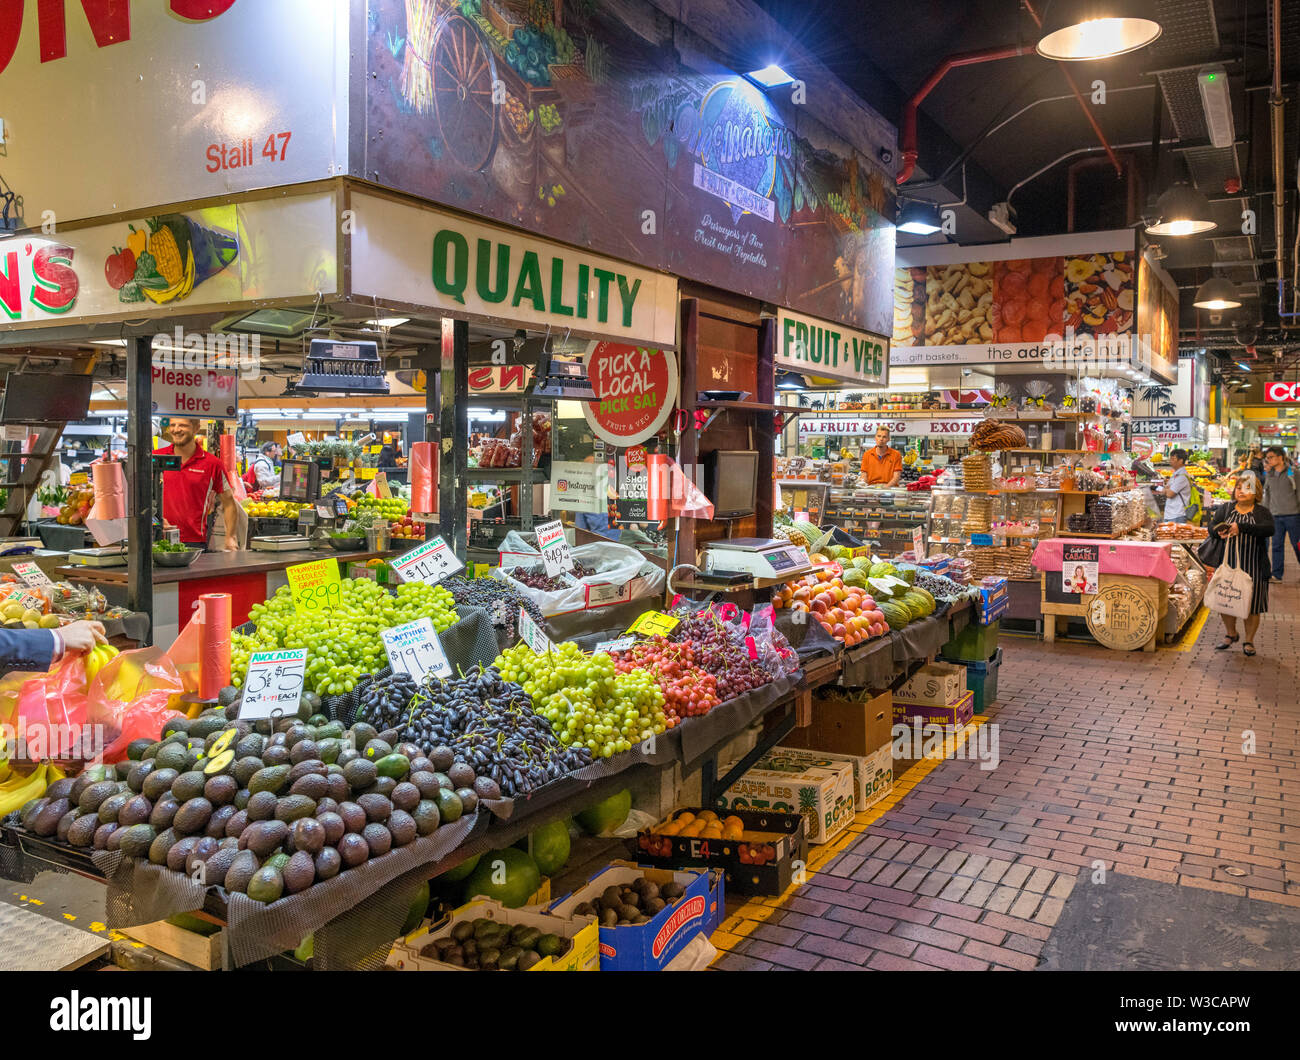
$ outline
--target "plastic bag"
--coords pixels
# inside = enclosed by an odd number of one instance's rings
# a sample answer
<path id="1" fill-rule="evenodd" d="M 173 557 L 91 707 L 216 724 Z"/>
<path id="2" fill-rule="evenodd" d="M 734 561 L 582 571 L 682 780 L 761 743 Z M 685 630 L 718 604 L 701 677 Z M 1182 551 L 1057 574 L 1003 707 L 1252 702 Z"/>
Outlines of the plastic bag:
<path id="1" fill-rule="evenodd" d="M 123 760 L 126 756 L 129 744 L 136 739 L 157 740 L 165 723 L 181 713 L 168 707 L 170 696 L 165 690 L 158 690 L 128 705 L 119 718 L 118 736 L 102 750 L 102 761 L 113 763 Z"/>
<path id="2" fill-rule="evenodd" d="M 24 686 L 29 682 L 36 680 L 43 680 L 46 674 L 40 673 L 15 671 L 0 676 L 0 723 L 16 728 L 18 703 Z"/>
<path id="3" fill-rule="evenodd" d="M 637 550 L 612 542 L 600 542 L 573 547 L 570 551 L 575 562 L 594 569 L 596 574 L 582 578 L 569 577 L 571 584 L 562 589 L 549 591 L 530 588 L 510 576 L 509 570 L 517 566 L 530 567 L 541 563 L 541 553 L 518 532 L 510 531 L 500 547 L 501 568 L 493 568 L 492 575 L 504 581 L 522 596 L 533 601 L 546 617 L 662 594 L 665 578 L 663 569 L 647 561 Z M 589 587 L 611 586 L 620 592 L 588 594 Z"/>
<path id="4" fill-rule="evenodd" d="M 783 633 L 775 626 L 775 609 L 769 604 L 755 609 L 747 635 L 752 640 L 760 663 L 766 671 L 774 675 L 793 674 L 800 669 L 799 657 Z"/>
<path id="5" fill-rule="evenodd" d="M 144 700 L 154 701 L 160 695 L 160 701 L 165 704 L 171 697 L 183 694 L 185 687 L 177 668 L 160 648 L 152 647 L 121 653 L 105 665 L 94 677 L 87 690 L 91 722 L 111 724 L 120 729 L 128 712 Z"/>
<path id="6" fill-rule="evenodd" d="M 199 625 L 196 612 L 164 655 L 176 670 L 185 692 L 196 692 L 199 684 Z"/>

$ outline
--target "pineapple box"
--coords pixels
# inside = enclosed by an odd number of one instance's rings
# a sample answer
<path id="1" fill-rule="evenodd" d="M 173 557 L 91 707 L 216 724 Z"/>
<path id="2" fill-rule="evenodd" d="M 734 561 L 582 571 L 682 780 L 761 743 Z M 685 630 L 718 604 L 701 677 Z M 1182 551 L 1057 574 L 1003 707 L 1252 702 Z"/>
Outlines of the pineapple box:
<path id="1" fill-rule="evenodd" d="M 802 759 L 813 765 L 823 767 L 832 763 L 846 762 L 853 770 L 854 806 L 856 812 L 864 812 L 882 799 L 893 789 L 892 743 L 886 742 L 868 755 L 855 755 L 811 749 L 782 746 L 774 749 L 784 755 Z"/>
<path id="2" fill-rule="evenodd" d="M 848 761 L 831 762 L 824 766 L 813 765 L 806 760 L 783 754 L 781 748 L 775 748 L 762 758 L 720 797 L 718 809 L 772 810 L 803 815 L 807 823 L 809 842 L 815 844 L 827 843 L 846 828 L 853 818 L 855 811 L 853 768 Z"/>

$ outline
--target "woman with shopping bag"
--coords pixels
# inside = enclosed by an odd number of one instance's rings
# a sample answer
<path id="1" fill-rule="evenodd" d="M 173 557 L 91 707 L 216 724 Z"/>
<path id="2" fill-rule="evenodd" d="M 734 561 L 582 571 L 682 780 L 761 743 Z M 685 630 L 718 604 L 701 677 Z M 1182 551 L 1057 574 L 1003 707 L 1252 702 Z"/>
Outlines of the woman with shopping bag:
<path id="1" fill-rule="evenodd" d="M 1220 505 L 1213 512 L 1210 523 L 1211 535 L 1217 535 L 1225 544 L 1224 563 L 1216 570 L 1206 591 L 1206 606 L 1221 614 L 1225 629 L 1225 639 L 1215 650 L 1226 650 L 1239 640 L 1236 621 L 1243 618 L 1245 638 L 1242 646 L 1245 656 L 1256 655 L 1253 639 L 1259 625 L 1261 615 L 1267 611 L 1270 570 L 1268 543 L 1274 532 L 1274 520 L 1269 510 L 1257 502 L 1262 492 L 1258 477 L 1250 471 L 1243 471 L 1234 485 L 1232 502 Z"/>

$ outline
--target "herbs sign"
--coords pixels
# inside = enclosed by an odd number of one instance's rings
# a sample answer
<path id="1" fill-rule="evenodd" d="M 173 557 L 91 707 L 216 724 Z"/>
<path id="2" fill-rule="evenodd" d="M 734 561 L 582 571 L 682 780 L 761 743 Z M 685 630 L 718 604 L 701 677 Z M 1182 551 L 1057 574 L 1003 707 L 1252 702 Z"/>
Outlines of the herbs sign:
<path id="1" fill-rule="evenodd" d="M 885 387 L 888 381 L 888 340 L 880 336 L 781 309 L 777 318 L 778 334 L 776 360 L 778 366 L 800 373 L 839 380 L 862 386 Z"/>
<path id="2" fill-rule="evenodd" d="M 538 543 L 546 573 L 550 578 L 574 570 L 574 563 L 561 521 L 554 520 L 540 525 L 536 529 Z"/>
<path id="3" fill-rule="evenodd" d="M 407 673 L 418 682 L 422 681 L 430 671 L 439 677 L 449 677 L 453 673 L 430 619 L 425 617 L 412 622 L 380 632 L 390 663 L 394 671 Z"/>

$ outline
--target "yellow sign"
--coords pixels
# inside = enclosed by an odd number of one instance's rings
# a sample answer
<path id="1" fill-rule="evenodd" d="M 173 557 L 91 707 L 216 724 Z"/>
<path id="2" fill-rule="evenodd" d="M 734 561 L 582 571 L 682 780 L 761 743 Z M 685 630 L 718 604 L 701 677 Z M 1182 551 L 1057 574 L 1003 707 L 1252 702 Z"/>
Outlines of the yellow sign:
<path id="1" fill-rule="evenodd" d="M 679 619 L 662 613 L 651 611 L 642 614 L 627 631 L 631 633 L 637 633 L 648 636 L 661 635 L 665 636 L 679 624 Z"/>
<path id="2" fill-rule="evenodd" d="M 300 613 L 324 610 L 338 606 L 340 602 L 341 580 L 337 559 L 323 559 L 318 561 L 289 566 L 286 570 L 295 609 Z"/>
<path id="3" fill-rule="evenodd" d="M 88 476 L 86 472 L 74 472 L 70 474 L 69 481 L 69 485 L 76 486 L 82 486 L 88 484 Z"/>
<path id="4" fill-rule="evenodd" d="M 850 548 L 849 552 L 850 558 L 856 558 L 864 556 L 870 557 L 872 553 L 871 547 L 867 546 Z"/>
<path id="5" fill-rule="evenodd" d="M 475 563 L 473 566 L 473 577 L 476 579 L 489 578 L 492 567 L 490 563 Z"/>

